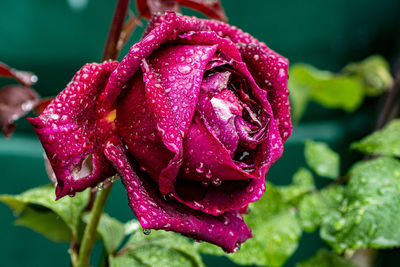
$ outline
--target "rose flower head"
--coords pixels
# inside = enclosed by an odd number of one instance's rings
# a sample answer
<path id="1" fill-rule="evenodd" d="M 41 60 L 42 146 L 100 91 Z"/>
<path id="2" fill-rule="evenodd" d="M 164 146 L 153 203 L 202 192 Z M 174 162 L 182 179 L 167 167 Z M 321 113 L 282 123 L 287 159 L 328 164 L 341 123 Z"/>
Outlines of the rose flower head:
<path id="1" fill-rule="evenodd" d="M 143 228 L 175 231 L 196 239 L 211 242 L 230 252 L 253 235 L 240 214 L 246 211 L 249 203 L 258 200 L 265 191 L 265 180 L 268 169 L 282 154 L 283 144 L 290 135 L 292 129 L 287 87 L 288 71 L 288 61 L 248 34 L 223 22 L 176 15 L 173 11 L 160 15 L 153 16 L 141 40 L 132 46 L 129 52 L 120 63 L 109 61 L 85 65 L 39 117 L 30 119 L 43 145 L 57 178 L 56 198 L 73 194 L 95 185 L 118 172 L 127 191 L 130 205 Z"/>

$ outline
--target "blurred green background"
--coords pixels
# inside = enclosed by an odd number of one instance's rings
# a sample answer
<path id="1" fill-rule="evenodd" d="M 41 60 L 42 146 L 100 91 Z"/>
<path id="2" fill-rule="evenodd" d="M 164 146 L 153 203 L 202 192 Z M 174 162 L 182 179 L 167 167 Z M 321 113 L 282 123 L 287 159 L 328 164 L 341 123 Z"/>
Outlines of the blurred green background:
<path id="1" fill-rule="evenodd" d="M 250 33 L 289 59 L 291 63 L 306 62 L 323 69 L 338 70 L 350 61 L 358 61 L 372 54 L 382 54 L 392 63 L 399 52 L 400 42 L 400 1 L 396 0 L 324 0 L 284 0 L 280 1 L 264 0 L 241 1 L 237 0 L 221 0 L 231 23 Z M 0 4 L 0 60 L 16 68 L 32 71 L 38 75 L 39 81 L 34 87 L 43 96 L 52 96 L 61 91 L 80 67 L 87 62 L 99 61 L 116 1 L 104 0 L 23 0 L 8 1 L 2 0 Z M 284 156 L 271 169 L 268 179 L 276 184 L 288 184 L 297 167 L 304 165 L 303 142 L 305 138 L 326 141 L 337 151 L 347 153 L 344 162 L 350 162 L 354 155 L 348 153 L 347 145 L 372 129 L 375 121 L 377 101 L 370 101 L 359 111 L 350 115 L 340 111 L 326 110 L 315 104 L 310 106 L 302 123 L 295 126 L 294 133 L 286 144 Z M 23 119 L 18 122 L 20 127 L 11 139 L 0 138 L 0 193 L 16 194 L 28 189 L 48 182 L 42 159 L 43 151 L 29 124 Z M 0 234 L 2 241 L 0 245 L 1 266 L 69 266 L 68 244 L 55 244 L 29 229 L 13 226 L 14 216 L 5 204 L 0 204 Z M 115 187 L 106 208 L 109 214 L 123 221 L 133 219 L 133 214 L 127 204 L 127 196 L 119 182 Z M 299 248 L 285 266 L 292 266 L 295 262 L 309 258 L 323 244 L 316 235 L 304 234 Z M 208 266 L 235 266 L 225 258 L 205 257 Z M 139 38 L 143 29 L 138 28 L 121 55 L 125 54 L 131 44 Z M 184 14 L 199 14 L 184 9 Z M 2 79 L 0 85 L 12 82 Z M 343 170 L 349 166 L 344 163 Z M 97 255 L 101 248 L 97 246 Z"/>

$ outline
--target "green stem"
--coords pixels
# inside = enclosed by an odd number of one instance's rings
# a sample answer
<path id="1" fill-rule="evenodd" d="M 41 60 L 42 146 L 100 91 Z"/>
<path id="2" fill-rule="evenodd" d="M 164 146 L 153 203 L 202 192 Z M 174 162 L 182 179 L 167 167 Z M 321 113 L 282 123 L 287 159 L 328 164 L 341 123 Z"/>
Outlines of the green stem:
<path id="1" fill-rule="evenodd" d="M 107 199 L 109 195 L 113 184 L 111 183 L 109 186 L 103 189 L 98 193 L 91 213 L 89 222 L 85 229 L 84 234 L 82 240 L 82 244 L 80 248 L 77 267 L 88 267 L 89 263 L 90 253 L 94 245 L 96 237 L 96 232 L 99 221 L 104 209 L 105 204 Z"/>

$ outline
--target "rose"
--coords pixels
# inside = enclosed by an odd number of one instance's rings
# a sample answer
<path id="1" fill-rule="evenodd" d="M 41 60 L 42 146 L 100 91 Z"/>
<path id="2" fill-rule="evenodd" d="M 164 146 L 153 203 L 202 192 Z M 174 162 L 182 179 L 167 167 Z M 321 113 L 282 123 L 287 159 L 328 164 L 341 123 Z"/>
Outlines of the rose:
<path id="1" fill-rule="evenodd" d="M 130 205 L 143 228 L 172 230 L 197 239 L 212 242 L 231 252 L 252 235 L 239 213 L 246 211 L 248 204 L 259 199 L 265 190 L 265 177 L 269 166 L 281 156 L 283 144 L 291 133 L 287 84 L 287 60 L 271 50 L 264 44 L 238 29 L 221 22 L 180 16 L 171 11 L 163 15 L 153 17 L 141 41 L 133 45 L 120 64 L 113 62 L 85 65 L 40 116 L 31 120 L 45 149 L 58 181 L 56 193 L 58 198 L 95 185 L 118 172 L 127 190 Z"/>

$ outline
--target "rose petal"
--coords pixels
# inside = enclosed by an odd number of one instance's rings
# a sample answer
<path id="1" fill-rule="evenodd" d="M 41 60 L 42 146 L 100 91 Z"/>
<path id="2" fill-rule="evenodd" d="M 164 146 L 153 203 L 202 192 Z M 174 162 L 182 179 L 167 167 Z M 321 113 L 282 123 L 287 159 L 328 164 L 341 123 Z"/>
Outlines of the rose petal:
<path id="1" fill-rule="evenodd" d="M 289 92 L 287 88 L 288 70 L 288 60 L 269 48 L 265 43 L 260 42 L 249 34 L 244 32 L 237 28 L 216 20 L 204 20 L 204 23 L 214 31 L 218 33 L 221 37 L 228 38 L 237 44 L 239 50 L 242 55 L 244 61 L 260 86 L 264 89 L 268 91 L 268 99 L 274 111 L 274 116 L 277 120 L 281 136 L 284 142 L 290 135 L 292 130 L 292 126 L 290 118 L 290 104 L 288 98 Z"/>
<path id="2" fill-rule="evenodd" d="M 203 78 L 201 88 L 201 90 L 209 95 L 213 96 L 219 93 L 223 90 L 227 88 L 231 74 L 231 72 L 227 71 L 223 72 L 217 72 L 211 73 L 207 76 Z"/>
<path id="3" fill-rule="evenodd" d="M 218 46 L 194 45 L 174 45 L 172 46 L 164 46 L 156 50 L 151 56 L 149 60 L 152 67 L 157 70 L 157 74 L 165 90 L 172 108 L 175 121 L 184 137 L 190 125 L 196 105 L 205 68 L 208 62 L 213 56 Z"/>
<path id="4" fill-rule="evenodd" d="M 160 192 L 165 195 L 171 192 L 180 166 L 182 162 L 182 136 L 177 123 L 172 113 L 170 100 L 167 95 L 165 89 L 157 75 L 154 71 L 152 67 L 148 64 L 146 60 L 143 60 L 142 66 L 143 74 L 143 78 L 145 85 L 145 94 L 147 106 L 152 115 L 158 134 L 161 137 L 164 144 L 175 156 L 170 160 L 168 164 L 161 172 L 158 179 L 159 183 Z"/>
<path id="5" fill-rule="evenodd" d="M 138 70 L 143 59 L 148 58 L 161 44 L 165 43 L 168 39 L 173 38 L 179 33 L 191 30 L 206 30 L 207 28 L 204 24 L 197 19 L 182 16 L 178 16 L 173 12 L 166 12 L 166 15 L 162 16 L 154 16 L 145 32 L 143 39 L 132 46 L 128 54 L 123 59 L 116 70 L 111 75 L 105 91 L 105 97 L 103 105 L 107 108 L 110 108 L 121 91 L 123 86 L 134 74 Z"/>
<path id="6" fill-rule="evenodd" d="M 201 92 L 197 105 L 197 109 L 202 117 L 204 118 L 204 123 L 207 128 L 225 147 L 230 153 L 231 158 L 237 147 L 239 141 L 239 137 L 236 130 L 234 122 L 234 117 L 233 115 L 225 120 L 222 119 L 214 108 L 210 100 L 205 92 Z"/>
<path id="7" fill-rule="evenodd" d="M 238 50 L 234 43 L 230 40 L 225 38 L 220 37 L 218 34 L 212 31 L 191 31 L 184 34 L 179 35 L 177 39 L 170 42 L 176 43 L 189 44 L 200 44 L 207 45 L 218 44 L 219 51 L 225 59 L 230 60 L 242 61 L 241 55 Z M 196 24 L 199 24 L 198 20 Z"/>
<path id="8" fill-rule="evenodd" d="M 74 77 L 64 90 L 49 104 L 39 117 L 28 119 L 34 127 L 50 161 L 57 178 L 57 185 L 56 194 L 58 198 L 81 191 L 90 186 L 94 186 L 99 182 L 111 176 L 114 172 L 112 166 L 106 161 L 102 152 L 102 146 L 107 138 L 115 132 L 114 125 L 115 112 L 102 109 L 98 102 L 98 97 L 103 90 L 110 74 L 116 67 L 118 63 L 109 61 L 99 64 L 94 63 L 85 65 Z"/>
<path id="9" fill-rule="evenodd" d="M 126 90 L 126 94 L 120 99 L 117 106 L 116 126 L 119 135 L 127 146 L 129 151 L 141 165 L 141 169 L 147 169 L 151 177 L 157 182 L 160 174 L 174 156 L 174 153 L 166 147 L 157 131 L 155 122 L 153 121 L 149 107 L 146 102 L 145 89 L 145 85 L 143 81 L 143 73 L 139 69 L 128 85 L 129 89 Z"/>
<path id="10" fill-rule="evenodd" d="M 228 150 L 224 146 L 206 127 L 198 114 L 193 117 L 191 126 L 183 143 L 184 147 L 183 163 L 180 172 L 179 177 L 182 179 L 207 182 L 214 182 L 229 180 L 256 179 L 260 178 L 239 168 L 233 161 Z"/>
<path id="11" fill-rule="evenodd" d="M 106 143 L 105 150 L 105 156 L 109 159 L 120 174 L 128 193 L 129 204 L 144 229 L 161 229 L 178 232 L 198 240 L 203 240 L 220 246 L 225 250 L 232 253 L 236 247 L 252 236 L 250 230 L 244 222 L 240 214 L 236 211 L 229 211 L 218 217 L 213 216 L 187 208 L 173 200 L 167 201 L 162 199 L 154 192 L 158 191 L 149 183 L 149 180 L 139 178 L 132 167 L 123 145 L 120 140 L 116 138 L 112 138 Z"/>
<path id="12" fill-rule="evenodd" d="M 2 133 L 7 137 L 11 135 L 16 126 L 13 122 L 25 115 L 32 110 L 39 100 L 39 96 L 32 88 L 24 86 L 16 85 L 10 85 L 4 87 L 0 89 L 0 125 Z"/>
<path id="13" fill-rule="evenodd" d="M 261 179 L 240 180 L 232 181 L 224 181 L 214 185 L 212 182 L 207 184 L 194 181 L 178 180 L 175 185 L 175 192 L 173 195 L 178 201 L 194 209 L 216 216 L 220 215 L 231 210 L 238 210 L 252 202 L 259 200 L 264 193 L 266 188 L 265 183 L 265 178 Z"/>
<path id="14" fill-rule="evenodd" d="M 29 86 L 37 82 L 38 79 L 37 76 L 30 72 L 23 71 L 19 71 L 12 68 L 1 62 L 0 63 L 0 76 L 8 78 L 12 78 L 16 80 L 23 85 L 28 87 Z"/>

